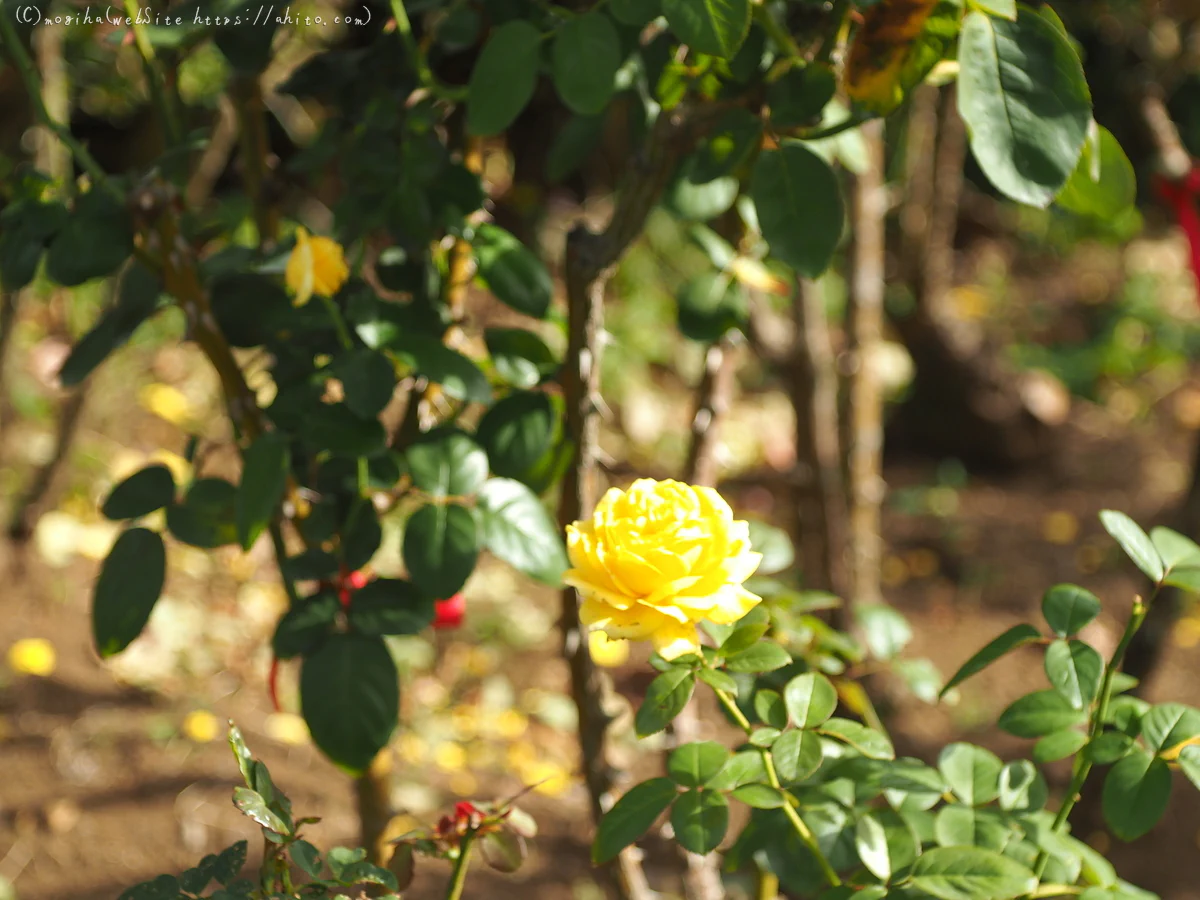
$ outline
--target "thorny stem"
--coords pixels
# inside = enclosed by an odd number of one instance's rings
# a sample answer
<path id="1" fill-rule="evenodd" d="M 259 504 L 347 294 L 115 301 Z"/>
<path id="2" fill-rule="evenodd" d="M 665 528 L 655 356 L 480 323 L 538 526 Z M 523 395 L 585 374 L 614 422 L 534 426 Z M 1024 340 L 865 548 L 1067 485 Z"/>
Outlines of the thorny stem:
<path id="1" fill-rule="evenodd" d="M 416 70 L 419 82 L 422 86 L 436 91 L 437 86 L 432 73 L 416 41 L 408 15 L 403 0 L 390 0 L 390 5 L 396 24 L 398 32 Z"/>
<path id="2" fill-rule="evenodd" d="M 1148 604 L 1139 597 L 1135 597 L 1134 605 L 1124 632 L 1105 670 L 1094 715 L 1089 725 L 1088 741 L 1076 754 L 1073 764 L 1073 774 L 1067 793 L 1051 827 L 1054 833 L 1061 833 L 1065 827 L 1070 814 L 1080 797 L 1082 789 L 1092 768 L 1092 762 L 1087 755 L 1088 746 L 1102 731 L 1112 696 L 1113 682 L 1131 642 L 1143 623 L 1150 607 L 1161 588 L 1161 584 L 1156 586 Z M 1049 860 L 1049 853 L 1043 849 L 1035 860 L 1034 873 L 1040 881 Z"/>
<path id="3" fill-rule="evenodd" d="M 798 837 L 814 856 L 825 878 L 832 887 L 839 887 L 842 882 L 822 851 L 813 833 L 790 802 L 785 802 L 782 808 Z M 748 736 L 753 730 L 750 723 L 729 694 L 725 691 L 714 688 L 714 692 L 723 707 Z M 783 790 L 774 765 L 773 756 L 769 748 L 759 748 L 764 764 L 770 786 L 779 791 Z"/>
<path id="4" fill-rule="evenodd" d="M 0 39 L 7 55 L 19 72 L 31 102 L 33 111 L 39 124 L 53 132 L 63 144 L 69 148 L 74 158 L 91 178 L 95 185 L 101 187 L 123 202 L 124 197 L 117 187 L 108 180 L 104 171 L 90 153 L 70 132 L 68 128 L 51 117 L 45 105 L 40 88 L 37 71 L 30 56 L 23 47 L 9 16 L 0 14 Z"/>
<path id="5" fill-rule="evenodd" d="M 461 900 L 467 872 L 469 867 L 469 859 L 475 833 L 469 831 L 463 838 L 460 844 L 458 857 L 455 861 L 451 879 L 446 896 L 446 900 Z"/>

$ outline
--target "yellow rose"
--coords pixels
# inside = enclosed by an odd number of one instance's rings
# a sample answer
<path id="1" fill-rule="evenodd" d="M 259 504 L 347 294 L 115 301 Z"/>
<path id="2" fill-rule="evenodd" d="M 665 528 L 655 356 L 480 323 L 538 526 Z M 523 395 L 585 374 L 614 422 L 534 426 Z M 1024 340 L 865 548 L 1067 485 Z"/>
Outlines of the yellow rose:
<path id="1" fill-rule="evenodd" d="M 285 272 L 285 283 L 294 296 L 293 301 L 295 306 L 303 306 L 313 295 L 333 297 L 349 277 L 349 269 L 345 260 L 343 248 L 337 242 L 322 236 L 310 236 L 304 228 L 298 228 L 296 234 L 296 244 L 287 261 Z"/>
<path id="2" fill-rule="evenodd" d="M 735 623 L 762 600 L 741 585 L 757 568 L 763 556 L 751 549 L 747 521 L 735 521 L 730 507 L 714 490 L 671 481 L 640 479 L 626 491 L 610 489 L 597 506 L 590 521 L 579 521 L 567 527 L 567 544 L 571 567 L 563 578 L 582 595 L 581 621 L 592 630 L 602 630 L 612 639 L 648 640 L 666 660 L 699 650 L 697 624 L 705 619 L 717 624 Z"/>

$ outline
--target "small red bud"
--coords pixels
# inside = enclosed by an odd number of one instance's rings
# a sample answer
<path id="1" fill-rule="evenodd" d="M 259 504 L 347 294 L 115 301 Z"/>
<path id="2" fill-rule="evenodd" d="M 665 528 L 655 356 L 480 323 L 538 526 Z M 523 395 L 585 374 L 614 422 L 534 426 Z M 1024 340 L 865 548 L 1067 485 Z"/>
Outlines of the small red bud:
<path id="1" fill-rule="evenodd" d="M 435 618 L 433 624 L 434 629 L 446 629 L 460 627 L 464 618 L 466 609 L 465 598 L 461 592 L 447 599 L 436 601 L 435 606 Z"/>

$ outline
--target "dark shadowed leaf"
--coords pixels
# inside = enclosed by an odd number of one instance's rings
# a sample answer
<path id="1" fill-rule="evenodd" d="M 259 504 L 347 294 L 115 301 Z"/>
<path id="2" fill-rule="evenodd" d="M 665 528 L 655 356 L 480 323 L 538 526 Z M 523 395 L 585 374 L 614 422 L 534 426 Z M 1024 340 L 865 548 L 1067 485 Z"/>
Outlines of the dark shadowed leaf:
<path id="1" fill-rule="evenodd" d="M 92 609 L 93 633 L 97 651 L 103 659 L 122 651 L 141 633 L 161 593 L 166 573 L 166 556 L 162 538 L 155 532 L 142 528 L 133 528 L 124 532 L 116 541 L 105 560 L 94 589 Z"/>
<path id="2" fill-rule="evenodd" d="M 1166 809 L 1171 793 L 1171 775 L 1166 761 L 1143 752 L 1134 752 L 1117 762 L 1109 771 L 1105 778 L 1102 796 L 1102 806 L 1105 820 L 1115 836 L 1124 841 L 1132 841 L 1150 831 L 1159 821 Z"/>
<path id="3" fill-rule="evenodd" d="M 631 844 L 648 831 L 655 821 L 671 804 L 677 795 L 677 788 L 669 778 L 662 777 L 648 780 L 634 786 L 622 796 L 600 822 L 592 849 L 592 859 L 597 864 L 602 864 L 616 857 L 623 848 Z"/>
<path id="4" fill-rule="evenodd" d="M 169 504 L 174 500 L 175 484 L 170 470 L 165 465 L 157 464 L 142 469 L 127 478 L 115 487 L 103 504 L 102 512 L 108 519 L 119 520 L 140 518 Z"/>

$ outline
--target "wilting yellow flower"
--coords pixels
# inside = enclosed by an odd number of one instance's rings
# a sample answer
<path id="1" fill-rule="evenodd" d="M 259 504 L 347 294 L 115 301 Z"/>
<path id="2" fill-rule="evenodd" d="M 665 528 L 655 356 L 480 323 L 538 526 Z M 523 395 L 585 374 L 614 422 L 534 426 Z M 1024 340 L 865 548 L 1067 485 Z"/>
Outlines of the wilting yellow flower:
<path id="1" fill-rule="evenodd" d="M 287 261 L 285 272 L 285 284 L 293 296 L 293 305 L 302 306 L 314 295 L 333 297 L 349 277 L 349 269 L 344 257 L 343 248 L 336 241 L 322 236 L 310 236 L 304 228 L 298 228 L 296 234 L 296 244 Z"/>
<path id="2" fill-rule="evenodd" d="M 564 576 L 564 582 L 578 589 L 583 598 L 580 614 L 582 623 L 615 639 L 648 640 L 666 660 L 700 650 L 696 625 L 704 619 L 720 625 L 736 622 L 762 600 L 741 585 L 757 568 L 763 556 L 751 549 L 747 521 L 735 521 L 730 507 L 714 490 L 671 481 L 640 479 L 626 491 L 610 489 L 597 506 L 590 521 L 579 521 L 567 527 L 568 551 L 572 567 Z"/>
<path id="3" fill-rule="evenodd" d="M 56 665 L 56 655 L 54 647 L 49 641 L 39 638 L 27 638 L 16 641 L 9 649 L 7 659 L 10 668 L 17 673 L 46 677 L 53 673 Z"/>

